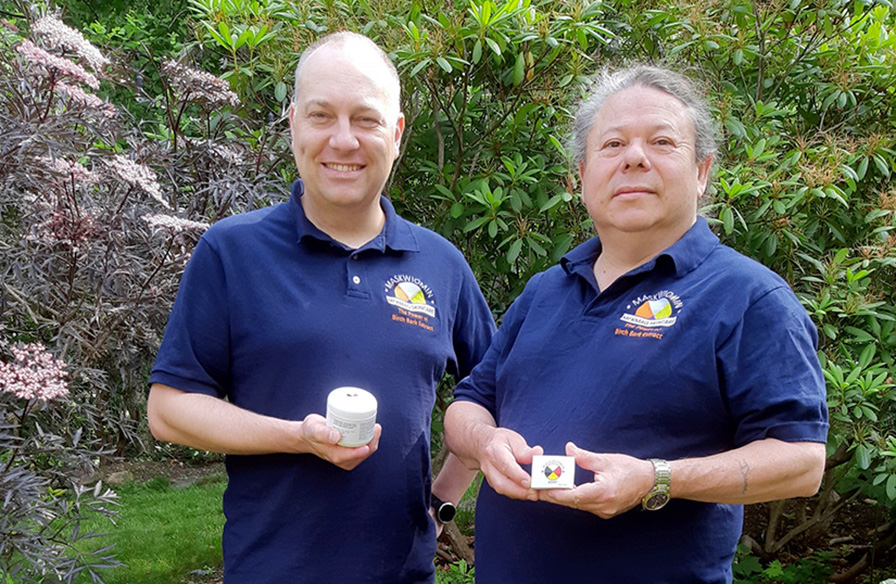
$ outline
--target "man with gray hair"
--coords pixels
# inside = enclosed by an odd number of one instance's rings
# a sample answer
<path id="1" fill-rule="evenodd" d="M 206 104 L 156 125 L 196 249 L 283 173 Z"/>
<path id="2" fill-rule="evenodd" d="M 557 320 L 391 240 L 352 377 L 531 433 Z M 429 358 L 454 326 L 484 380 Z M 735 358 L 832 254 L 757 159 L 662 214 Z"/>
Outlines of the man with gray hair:
<path id="1" fill-rule="evenodd" d="M 430 478 L 430 423 L 436 388 L 446 370 L 461 380 L 483 356 L 494 331 L 494 321 L 463 254 L 441 236 L 399 218 L 382 192 L 398 152 L 404 126 L 398 76 L 386 53 L 364 36 L 345 32 L 326 36 L 305 49 L 296 72 L 296 94 L 290 110 L 292 147 L 299 174 L 289 202 L 221 220 L 204 233 L 186 269 L 151 378 L 148 412 L 151 432 L 159 439 L 226 454 L 229 483 L 224 498 L 224 580 L 225 584 L 354 583 L 433 583 L 436 533 L 475 475 L 450 455 L 434 483 Z M 330 390 L 342 387 L 365 389 L 377 399 L 376 424 L 368 443 L 342 445 L 343 435 L 322 417 Z"/>
<path id="2" fill-rule="evenodd" d="M 448 446 L 470 469 L 481 469 L 486 478 L 478 498 L 476 522 L 476 574 L 478 583 L 731 583 L 732 561 L 742 528 L 743 504 L 815 494 L 823 475 L 828 424 L 825 385 L 816 354 L 817 330 L 786 282 L 763 266 L 722 245 L 696 210 L 708 183 L 715 150 L 712 125 L 707 108 L 687 78 L 668 69 L 640 66 L 602 74 L 577 113 L 573 141 L 585 205 L 598 235 L 568 253 L 558 265 L 534 277 L 510 309 L 483 360 L 457 388 L 445 421 Z M 549 488 L 575 469 L 575 480 L 566 488 Z"/>

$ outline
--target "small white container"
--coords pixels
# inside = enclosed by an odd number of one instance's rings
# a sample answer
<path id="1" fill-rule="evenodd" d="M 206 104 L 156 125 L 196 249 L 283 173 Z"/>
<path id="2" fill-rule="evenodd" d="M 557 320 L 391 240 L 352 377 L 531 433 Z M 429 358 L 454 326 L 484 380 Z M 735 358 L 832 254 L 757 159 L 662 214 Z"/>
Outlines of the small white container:
<path id="1" fill-rule="evenodd" d="M 347 386 L 337 388 L 331 391 L 327 400 L 326 417 L 327 425 L 340 431 L 342 435 L 339 445 L 349 447 L 356 447 L 366 444 L 373 439 L 377 410 L 377 400 L 371 393 L 361 388 Z"/>

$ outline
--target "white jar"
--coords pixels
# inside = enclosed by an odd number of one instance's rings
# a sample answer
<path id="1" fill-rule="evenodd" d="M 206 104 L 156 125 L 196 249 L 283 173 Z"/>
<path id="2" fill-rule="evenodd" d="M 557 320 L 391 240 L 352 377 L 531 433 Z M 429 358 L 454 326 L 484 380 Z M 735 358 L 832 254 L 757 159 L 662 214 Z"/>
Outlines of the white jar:
<path id="1" fill-rule="evenodd" d="M 327 400 L 326 417 L 327 425 L 340 431 L 342 435 L 339 445 L 349 447 L 361 446 L 371 441 L 373 437 L 377 411 L 377 400 L 371 393 L 361 388 L 347 386 L 337 388 L 331 391 Z"/>

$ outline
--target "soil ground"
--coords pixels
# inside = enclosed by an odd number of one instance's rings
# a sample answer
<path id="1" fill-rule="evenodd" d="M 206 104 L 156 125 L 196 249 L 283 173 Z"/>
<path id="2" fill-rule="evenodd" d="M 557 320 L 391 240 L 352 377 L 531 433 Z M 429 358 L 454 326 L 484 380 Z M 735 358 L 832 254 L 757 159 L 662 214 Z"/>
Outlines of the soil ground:
<path id="1" fill-rule="evenodd" d="M 121 461 L 106 463 L 101 470 L 101 474 L 106 482 L 110 477 L 120 479 L 132 480 L 139 483 L 148 481 L 158 477 L 166 477 L 172 485 L 179 485 L 192 484 L 204 478 L 226 473 L 223 462 L 211 462 L 196 464 L 191 464 L 173 460 L 167 461 Z"/>

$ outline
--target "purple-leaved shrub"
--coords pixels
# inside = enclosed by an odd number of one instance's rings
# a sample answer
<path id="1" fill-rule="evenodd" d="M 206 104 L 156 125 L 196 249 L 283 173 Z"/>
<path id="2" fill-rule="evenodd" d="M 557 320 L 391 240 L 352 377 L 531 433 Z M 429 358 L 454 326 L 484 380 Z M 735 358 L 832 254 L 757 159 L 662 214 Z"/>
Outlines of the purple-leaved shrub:
<path id="1" fill-rule="evenodd" d="M 107 548 L 85 553 L 79 546 L 80 541 L 94 534 L 81 526 L 100 517 L 115 518 L 116 494 L 98 482 L 90 487 L 76 480 L 100 453 L 83 442 L 84 434 L 81 430 L 71 431 L 85 410 L 73 406 L 65 400 L 69 394 L 68 368 L 65 362 L 54 356 L 40 343 L 10 344 L 0 338 L 0 353 L 6 360 L 0 362 L 0 511 L 0 576 L 11 582 L 71 582 L 79 573 L 86 572 L 99 579 L 98 570 L 119 565 Z"/>
<path id="2" fill-rule="evenodd" d="M 96 534 L 84 522 L 102 516 L 114 518 L 115 495 L 95 479 L 103 458 L 140 451 L 147 378 L 185 264 L 198 237 L 218 218 L 288 197 L 288 144 L 271 124 L 245 116 L 227 83 L 184 62 L 153 60 L 162 84 L 145 87 L 125 62 L 106 56 L 56 15 L 33 6 L 31 14 L 0 22 L 0 576 L 18 582 L 69 582 L 86 570 L 94 581 L 102 581 L 101 568 L 117 565 L 111 550 L 86 553 L 78 541 Z M 156 117 L 140 120 L 108 97 L 129 91 Z"/>

